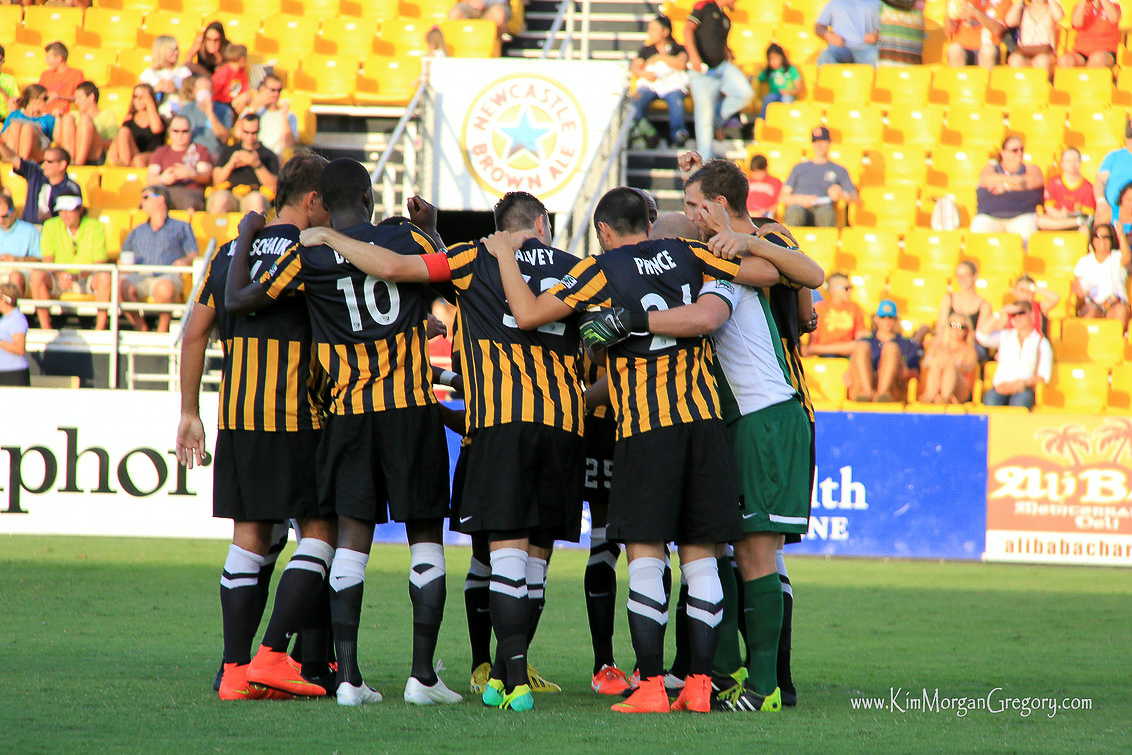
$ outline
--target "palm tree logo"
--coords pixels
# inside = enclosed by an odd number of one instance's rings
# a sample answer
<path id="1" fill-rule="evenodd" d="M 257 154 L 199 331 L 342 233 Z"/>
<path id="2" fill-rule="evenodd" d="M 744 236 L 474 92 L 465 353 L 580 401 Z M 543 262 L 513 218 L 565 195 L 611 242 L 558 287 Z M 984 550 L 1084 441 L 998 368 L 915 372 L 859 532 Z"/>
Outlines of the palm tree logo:
<path id="1" fill-rule="evenodd" d="M 1104 452 L 1110 447 L 1114 447 L 1112 458 L 1112 463 L 1119 463 L 1125 454 L 1132 455 L 1132 419 L 1124 417 L 1109 417 L 1095 432 L 1098 443 L 1098 452 Z"/>
<path id="2" fill-rule="evenodd" d="M 1035 437 L 1042 439 L 1042 451 L 1048 454 L 1070 457 L 1074 466 L 1080 466 L 1081 460 L 1078 452 L 1089 453 L 1092 447 L 1090 436 L 1086 431 L 1083 425 L 1076 423 L 1070 423 L 1058 428 L 1043 428 L 1035 431 Z"/>

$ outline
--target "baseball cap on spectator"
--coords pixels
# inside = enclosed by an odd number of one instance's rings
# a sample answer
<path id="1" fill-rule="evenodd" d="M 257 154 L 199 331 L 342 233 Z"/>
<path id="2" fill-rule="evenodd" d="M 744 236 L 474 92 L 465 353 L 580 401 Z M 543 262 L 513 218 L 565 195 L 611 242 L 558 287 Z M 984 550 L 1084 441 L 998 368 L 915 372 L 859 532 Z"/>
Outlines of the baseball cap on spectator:
<path id="1" fill-rule="evenodd" d="M 881 318 L 897 318 L 898 314 L 896 304 L 891 300 L 885 299 L 880 302 L 875 316 Z"/>
<path id="2" fill-rule="evenodd" d="M 73 211 L 82 207 L 82 199 L 80 195 L 68 192 L 57 194 L 53 208 L 55 212 L 66 211 Z"/>
<path id="3" fill-rule="evenodd" d="M 830 141 L 830 134 L 829 129 L 823 126 L 820 126 L 813 129 L 811 133 L 811 142 L 822 141 L 820 140 Z"/>

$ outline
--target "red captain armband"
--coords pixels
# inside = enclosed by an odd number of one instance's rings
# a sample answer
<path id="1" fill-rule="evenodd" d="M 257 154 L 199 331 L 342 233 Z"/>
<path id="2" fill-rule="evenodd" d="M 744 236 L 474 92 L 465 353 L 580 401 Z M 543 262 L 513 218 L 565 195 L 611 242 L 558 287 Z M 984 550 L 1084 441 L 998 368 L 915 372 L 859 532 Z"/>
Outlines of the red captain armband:
<path id="1" fill-rule="evenodd" d="M 422 254 L 422 258 L 426 266 L 428 273 L 428 283 L 446 282 L 451 280 L 451 269 L 449 265 L 447 255 L 443 253 Z"/>

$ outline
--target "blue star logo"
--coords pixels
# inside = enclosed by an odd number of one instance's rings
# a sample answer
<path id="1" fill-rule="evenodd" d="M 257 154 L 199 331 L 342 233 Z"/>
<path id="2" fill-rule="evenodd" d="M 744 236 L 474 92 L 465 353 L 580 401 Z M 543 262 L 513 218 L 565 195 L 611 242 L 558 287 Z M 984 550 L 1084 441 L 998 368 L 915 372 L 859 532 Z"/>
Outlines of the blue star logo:
<path id="1" fill-rule="evenodd" d="M 529 108 L 523 106 L 518 121 L 506 126 L 500 125 L 500 130 L 508 139 L 510 143 L 506 153 L 505 158 L 509 160 L 524 150 L 528 152 L 536 159 L 542 159 L 538 142 L 552 129 L 548 127 L 541 127 L 535 124 L 531 118 Z"/>

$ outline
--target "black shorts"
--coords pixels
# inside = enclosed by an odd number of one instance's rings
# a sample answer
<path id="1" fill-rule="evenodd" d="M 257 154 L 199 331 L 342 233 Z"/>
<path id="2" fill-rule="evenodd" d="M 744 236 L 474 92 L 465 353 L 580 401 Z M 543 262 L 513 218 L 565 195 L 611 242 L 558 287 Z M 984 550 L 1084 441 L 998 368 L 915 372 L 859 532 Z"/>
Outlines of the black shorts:
<path id="1" fill-rule="evenodd" d="M 703 420 L 652 430 L 616 441 L 614 465 L 618 471 L 611 490 L 607 538 L 623 542 L 674 542 L 678 545 L 734 542 L 741 538 L 739 495 L 731 446 L 724 423 L 719 420 Z"/>
<path id="2" fill-rule="evenodd" d="M 461 515 L 461 503 L 466 482 L 467 470 L 467 461 L 469 453 L 470 441 L 466 441 L 461 445 L 458 457 L 453 469 L 451 503 L 450 523 L 449 527 L 452 531 L 463 532 L 459 525 L 459 519 Z"/>
<path id="3" fill-rule="evenodd" d="M 353 415 L 332 415 L 327 422 L 319 449 L 318 495 L 320 500 L 331 507 L 340 515 L 377 523 L 443 519 L 449 512 L 449 471 L 447 441 L 437 405 L 430 405 Z"/>
<path id="4" fill-rule="evenodd" d="M 588 415 L 585 419 L 585 460 L 583 499 L 592 506 L 608 506 L 613 470 L 613 456 L 616 434 L 616 421 L 611 417 L 596 418 Z"/>
<path id="5" fill-rule="evenodd" d="M 816 470 L 816 423 L 811 419 L 810 423 L 811 437 L 809 453 L 811 502 L 810 510 L 812 515 L 813 490 L 815 482 Z M 799 543 L 802 539 L 802 535 L 790 533 L 785 535 L 784 542 L 786 545 Z"/>
<path id="6" fill-rule="evenodd" d="M 321 430 L 303 430 L 292 432 L 275 432 L 244 430 L 219 430 L 213 464 L 214 481 L 213 486 L 213 516 L 241 521 L 282 521 L 292 518 L 334 517 L 333 507 L 321 506 L 317 495 L 315 461 Z"/>
<path id="7" fill-rule="evenodd" d="M 453 526 L 466 533 L 543 530 L 552 534 L 554 539 L 577 542 L 580 532 L 584 458 L 584 443 L 582 437 L 570 432 L 536 423 L 518 422 L 490 427 L 477 431 L 467 453 L 467 468 L 459 514 Z"/>

